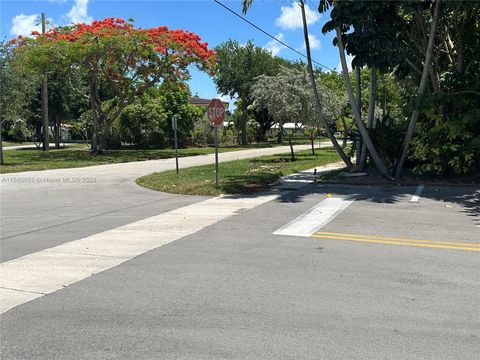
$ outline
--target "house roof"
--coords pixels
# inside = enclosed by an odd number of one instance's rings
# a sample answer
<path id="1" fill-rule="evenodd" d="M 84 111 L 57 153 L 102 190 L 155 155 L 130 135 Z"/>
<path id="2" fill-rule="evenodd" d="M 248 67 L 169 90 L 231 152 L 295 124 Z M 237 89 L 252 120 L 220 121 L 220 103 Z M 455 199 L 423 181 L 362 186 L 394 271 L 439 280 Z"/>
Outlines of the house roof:
<path id="1" fill-rule="evenodd" d="M 283 126 L 284 129 L 303 129 L 304 127 L 305 126 L 301 123 L 284 123 Z M 275 123 L 272 127 L 272 129 L 277 129 L 279 128 L 279 124 L 277 123 Z"/>
<path id="2" fill-rule="evenodd" d="M 195 105 L 193 106 L 207 107 L 211 99 L 206 99 L 195 96 L 191 97 L 189 97 L 189 100 L 190 104 Z M 229 102 L 223 101 L 221 102 L 224 104 L 225 108 L 228 108 L 229 106 Z"/>

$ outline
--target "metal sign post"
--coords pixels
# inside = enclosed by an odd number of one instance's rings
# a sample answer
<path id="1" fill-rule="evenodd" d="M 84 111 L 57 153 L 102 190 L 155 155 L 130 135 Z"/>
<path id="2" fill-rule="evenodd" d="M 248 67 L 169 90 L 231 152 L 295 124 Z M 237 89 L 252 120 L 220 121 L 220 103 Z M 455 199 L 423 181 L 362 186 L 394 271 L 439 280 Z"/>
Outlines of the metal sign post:
<path id="1" fill-rule="evenodd" d="M 215 151 L 215 185 L 217 189 L 219 186 L 219 182 L 218 163 L 218 126 L 214 126 L 214 133 Z"/>
<path id="2" fill-rule="evenodd" d="M 173 116 L 172 119 L 172 126 L 174 134 L 174 143 L 175 149 L 176 167 L 176 173 L 179 174 L 178 152 L 178 148 L 177 131 L 177 121 L 176 116 Z"/>
<path id="3" fill-rule="evenodd" d="M 223 103 L 218 99 L 212 99 L 209 104 L 207 110 L 207 115 L 211 123 L 214 127 L 215 149 L 215 185 L 217 189 L 219 186 L 219 182 L 218 159 L 218 127 L 223 124 L 223 122 L 225 115 L 225 108 Z"/>

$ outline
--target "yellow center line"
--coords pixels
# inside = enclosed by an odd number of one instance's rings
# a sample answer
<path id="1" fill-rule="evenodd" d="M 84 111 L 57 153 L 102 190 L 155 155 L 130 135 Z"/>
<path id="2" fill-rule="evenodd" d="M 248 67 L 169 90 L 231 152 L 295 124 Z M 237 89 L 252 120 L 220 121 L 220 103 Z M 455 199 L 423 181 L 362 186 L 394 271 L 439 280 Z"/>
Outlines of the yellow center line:
<path id="1" fill-rule="evenodd" d="M 420 243 L 415 240 L 406 241 L 404 238 L 403 241 L 387 240 L 371 238 L 366 237 L 362 238 L 339 236 L 322 235 L 322 233 L 314 233 L 313 237 L 328 239 L 337 240 L 341 240 L 361 242 L 374 243 L 387 244 L 398 245 L 435 248 L 452 249 L 470 251 L 480 251 L 480 248 L 476 247 L 464 246 L 463 243 L 455 243 L 459 246 L 445 245 L 442 242 L 436 243 L 432 241 L 431 243 Z"/>
<path id="2" fill-rule="evenodd" d="M 340 233 L 330 232 L 317 232 L 312 235 L 319 237 L 324 235 L 329 236 L 342 237 L 346 237 L 356 239 L 369 239 L 390 241 L 394 241 L 401 242 L 405 241 L 407 242 L 424 243 L 428 243 L 446 245 L 463 246 L 476 248 L 476 247 L 480 248 L 480 244 L 478 243 L 451 242 L 442 241 L 426 240 L 413 239 L 393 237 L 387 237 L 371 235 L 360 235 Z"/>

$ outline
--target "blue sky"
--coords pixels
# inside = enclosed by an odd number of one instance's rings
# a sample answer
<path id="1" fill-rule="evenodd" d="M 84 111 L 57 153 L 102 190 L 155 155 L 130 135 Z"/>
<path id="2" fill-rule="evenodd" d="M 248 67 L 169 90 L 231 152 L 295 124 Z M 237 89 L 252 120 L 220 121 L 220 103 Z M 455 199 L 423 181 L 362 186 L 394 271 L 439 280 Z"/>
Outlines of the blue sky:
<path id="1" fill-rule="evenodd" d="M 165 25 L 172 29 L 181 28 L 198 33 L 212 47 L 231 38 L 243 43 L 252 39 L 256 45 L 269 49 L 276 55 L 289 59 L 300 59 L 299 55 L 277 43 L 270 38 L 227 11 L 212 0 L 137 0 L 5 0 L 0 0 L 0 33 L 2 38 L 10 38 L 21 33 L 27 34 L 37 26 L 39 13 L 44 12 L 52 24 L 64 25 L 74 22 L 89 22 L 93 19 L 101 19 L 109 17 L 134 18 L 137 25 L 144 28 Z M 249 20 L 303 53 L 304 52 L 303 37 L 299 8 L 293 0 L 256 0 L 245 17 Z M 339 68 L 338 50 L 332 45 L 333 34 L 322 35 L 321 29 L 328 15 L 318 13 L 316 9 L 319 0 L 306 1 L 309 8 L 307 12 L 311 37 L 312 56 L 315 60 L 331 68 Z M 191 92 L 207 99 L 218 95 L 213 82 L 206 74 L 193 70 L 190 82 Z M 220 0 L 226 5 L 241 14 L 241 1 Z"/>

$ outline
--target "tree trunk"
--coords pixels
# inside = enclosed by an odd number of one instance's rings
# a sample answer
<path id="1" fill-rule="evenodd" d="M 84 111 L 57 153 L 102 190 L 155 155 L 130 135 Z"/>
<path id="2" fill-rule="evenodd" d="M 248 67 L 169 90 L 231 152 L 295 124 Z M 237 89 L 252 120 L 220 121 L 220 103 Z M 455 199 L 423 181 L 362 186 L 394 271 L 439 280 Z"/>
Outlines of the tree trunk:
<path id="1" fill-rule="evenodd" d="M 347 124 L 344 117 L 342 117 L 341 119 L 343 126 L 342 137 L 342 148 L 345 149 L 347 145 L 348 135 L 349 131 L 347 128 Z"/>
<path id="2" fill-rule="evenodd" d="M 367 118 L 367 129 L 370 129 L 373 125 L 376 98 L 377 82 L 376 69 L 374 65 L 372 65 L 371 70 L 370 88 L 369 101 L 368 113 Z M 362 148 L 361 157 L 359 163 L 359 170 L 362 171 L 365 166 L 367 155 L 367 150 L 364 142 Z"/>
<path id="3" fill-rule="evenodd" d="M 312 154 L 314 157 L 315 153 L 314 142 L 314 137 L 311 137 L 311 146 Z"/>
<path id="4" fill-rule="evenodd" d="M 41 90 L 41 107 L 43 130 L 43 151 L 49 151 L 49 132 L 48 109 L 48 82 L 47 73 L 45 73 L 43 77 L 42 85 Z M 45 18 L 45 14 L 41 12 L 41 20 L 42 34 L 45 35 L 45 29 L 46 25 Z"/>
<path id="5" fill-rule="evenodd" d="M 357 108 L 359 109 L 360 115 L 360 117 L 362 113 L 361 94 L 361 70 L 359 66 L 358 65 L 355 69 L 356 85 L 356 100 Z M 360 137 L 358 141 L 357 139 L 356 148 L 356 163 L 358 167 L 362 152 L 362 147 L 364 143 Z"/>
<path id="6" fill-rule="evenodd" d="M 247 107 L 246 102 L 243 106 L 242 116 L 241 131 L 241 145 L 245 146 L 246 144 L 247 146 L 247 126 L 248 118 Z"/>
<path id="7" fill-rule="evenodd" d="M 290 134 L 290 136 L 288 138 L 291 154 L 291 160 L 294 161 L 295 161 L 295 157 L 292 141 L 292 134 Z"/>
<path id="8" fill-rule="evenodd" d="M 279 127 L 277 136 L 278 138 L 278 142 L 277 140 L 278 144 L 279 144 L 283 143 L 284 131 L 283 126 L 282 124 L 281 126 L 279 122 Z"/>
<path id="9" fill-rule="evenodd" d="M 383 88 L 382 94 L 383 92 L 382 107 L 382 118 L 385 118 L 387 114 L 387 94 L 388 94 L 386 85 L 385 78 L 383 74 L 381 74 L 381 80 Z M 376 124 L 375 122 L 374 126 Z"/>
<path id="10" fill-rule="evenodd" d="M 336 27 L 337 43 L 342 66 L 342 71 L 348 96 L 357 127 L 366 145 L 367 150 L 369 151 L 377 168 L 384 176 L 388 176 L 387 169 L 385 165 L 379 156 L 374 146 L 362 121 L 359 110 L 356 105 L 355 99 L 353 93 L 349 77 L 347 64 L 344 49 L 343 43 L 341 35 L 342 35 L 340 27 Z M 337 1 L 339 0 L 334 0 L 334 6 L 337 6 Z"/>
<path id="11" fill-rule="evenodd" d="M 60 144 L 61 124 L 61 120 L 60 115 L 57 111 L 54 115 L 54 136 L 55 148 L 58 149 L 60 148 Z"/>
<path id="12" fill-rule="evenodd" d="M 456 69 L 459 74 L 462 74 L 464 69 L 463 70 L 464 54 L 464 44 L 463 31 L 462 27 L 460 23 L 461 20 L 457 20 L 455 25 L 456 29 L 457 36 L 456 41 L 457 42 L 455 50 L 456 52 Z"/>
<path id="13" fill-rule="evenodd" d="M 422 96 L 425 92 L 427 85 L 428 77 L 431 64 L 433 51 L 435 34 L 439 17 L 440 1 L 442 0 L 436 0 L 427 48 L 420 85 L 418 91 L 418 97 Z M 400 177 L 402 173 L 403 168 L 409 148 L 410 143 L 415 131 L 416 123 L 419 116 L 419 110 L 417 109 L 412 113 L 404 140 L 399 161 L 395 169 L 395 177 Z"/>
<path id="14" fill-rule="evenodd" d="M 312 64 L 310 48 L 308 35 L 308 31 L 305 10 L 305 5 L 304 0 L 300 0 L 300 4 L 302 15 L 304 34 L 304 39 L 306 48 L 307 62 L 307 66 L 310 78 L 311 84 L 315 99 L 317 108 L 319 112 L 320 116 L 320 121 L 325 130 L 328 137 L 337 152 L 347 166 L 349 168 L 353 167 L 349 157 L 345 153 L 341 147 L 336 139 L 323 115 L 322 107 L 318 93 L 314 76 Z"/>
<path id="15" fill-rule="evenodd" d="M 47 75 L 45 74 L 43 78 L 41 92 L 41 102 L 42 124 L 43 133 L 42 131 L 43 151 L 49 151 L 49 130 L 48 107 L 48 92 L 47 83 L 48 85 Z"/>
<path id="16" fill-rule="evenodd" d="M 99 126 L 97 138 L 97 154 L 102 155 L 104 154 L 104 151 L 107 147 L 107 142 L 109 138 L 110 134 L 110 128 L 108 127 L 106 117 L 104 113 L 100 113 L 100 116 L 98 117 L 99 121 Z"/>
<path id="17" fill-rule="evenodd" d="M 98 105 L 96 102 L 97 85 L 95 80 L 92 77 L 89 81 L 90 93 L 90 102 L 92 114 L 92 129 L 91 148 L 91 152 L 94 156 L 101 153 L 99 142 L 99 122 L 98 115 L 99 117 L 98 109 Z"/>

